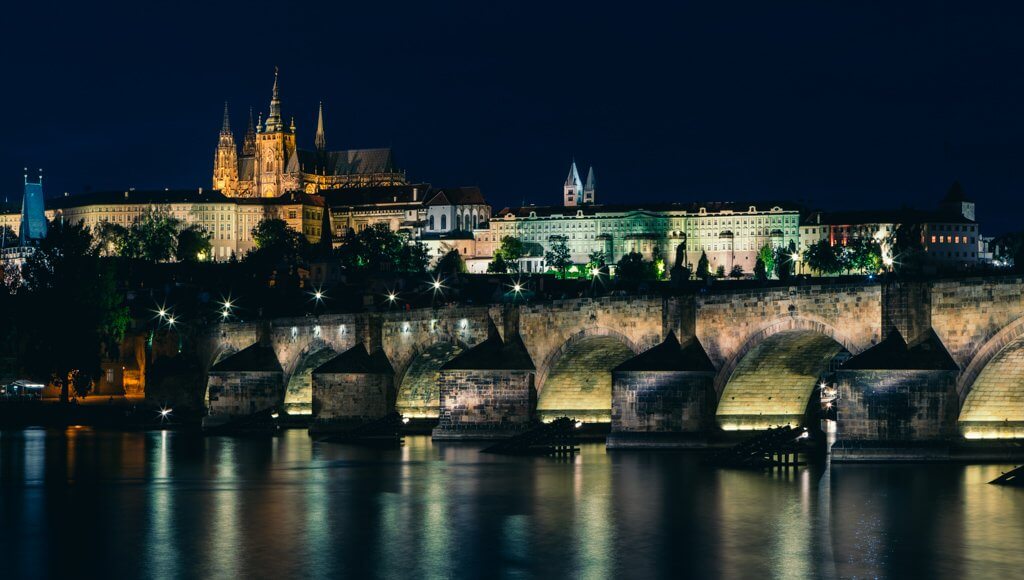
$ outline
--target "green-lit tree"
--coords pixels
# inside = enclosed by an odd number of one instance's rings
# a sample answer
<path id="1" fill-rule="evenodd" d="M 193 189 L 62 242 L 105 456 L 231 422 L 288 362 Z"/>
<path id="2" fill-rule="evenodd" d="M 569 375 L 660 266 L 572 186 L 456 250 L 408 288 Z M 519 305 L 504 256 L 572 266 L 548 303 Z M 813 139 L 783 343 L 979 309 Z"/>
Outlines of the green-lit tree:
<path id="1" fill-rule="evenodd" d="M 495 252 L 495 256 L 500 254 L 505 262 L 507 271 L 515 272 L 519 272 L 519 261 L 525 253 L 525 248 L 521 240 L 512 236 L 506 236 L 501 239 L 499 247 Z"/>
<path id="2" fill-rule="evenodd" d="M 850 241 L 847 246 L 847 250 L 849 263 L 849 269 L 864 273 L 875 273 L 879 271 L 882 265 L 882 252 L 880 244 L 876 240 L 859 238 Z"/>
<path id="3" fill-rule="evenodd" d="M 775 271 L 776 264 L 775 257 L 775 252 L 770 244 L 766 244 L 761 247 L 758 253 L 758 257 L 763 263 L 768 276 L 771 276 Z"/>
<path id="4" fill-rule="evenodd" d="M 561 278 L 565 278 L 568 268 L 573 265 L 571 258 L 571 254 L 567 244 L 567 239 L 563 236 L 553 236 L 549 239 L 552 248 L 545 253 L 545 259 L 548 266 L 557 270 Z"/>

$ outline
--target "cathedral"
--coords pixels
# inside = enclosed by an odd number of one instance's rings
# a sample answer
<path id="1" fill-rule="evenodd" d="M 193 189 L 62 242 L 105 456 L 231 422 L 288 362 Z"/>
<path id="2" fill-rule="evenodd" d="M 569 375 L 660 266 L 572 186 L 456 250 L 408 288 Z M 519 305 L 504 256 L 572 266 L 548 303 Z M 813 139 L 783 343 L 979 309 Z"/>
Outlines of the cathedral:
<path id="1" fill-rule="evenodd" d="M 298 191 L 315 194 L 321 190 L 354 187 L 405 185 L 405 173 L 394 168 L 390 148 L 327 151 L 322 104 L 319 109 L 314 151 L 301 149 L 297 146 L 294 116 L 286 127 L 281 114 L 277 70 L 275 76 L 269 113 L 265 121 L 261 118 L 254 124 L 251 112 L 240 155 L 230 126 L 227 103 L 215 155 L 212 187 L 230 197 L 277 197 L 287 192 Z"/>

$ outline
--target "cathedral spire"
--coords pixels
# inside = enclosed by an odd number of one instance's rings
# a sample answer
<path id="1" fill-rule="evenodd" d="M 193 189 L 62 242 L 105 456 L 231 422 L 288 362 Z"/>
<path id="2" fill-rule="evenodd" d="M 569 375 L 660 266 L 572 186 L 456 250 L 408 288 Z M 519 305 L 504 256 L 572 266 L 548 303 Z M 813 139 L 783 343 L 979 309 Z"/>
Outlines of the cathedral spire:
<path id="1" fill-rule="evenodd" d="M 223 120 L 221 132 L 223 134 L 229 133 L 231 132 L 229 120 L 229 112 L 228 103 L 229 102 L 225 101 L 224 106 Z"/>
<path id="2" fill-rule="evenodd" d="M 275 76 L 272 94 L 272 98 L 270 104 L 270 111 L 266 123 L 265 132 L 274 132 L 281 131 L 283 127 L 281 116 L 279 91 L 278 84 L 278 70 L 275 66 Z"/>
<path id="3" fill-rule="evenodd" d="M 242 152 L 243 156 L 251 156 L 255 155 L 255 133 L 256 131 L 253 118 L 253 111 L 251 106 L 249 112 L 248 127 L 244 139 Z"/>
<path id="4" fill-rule="evenodd" d="M 323 112 L 322 101 L 320 101 L 319 108 L 317 126 L 315 138 L 315 145 L 318 151 L 325 151 L 326 145 L 323 117 Z"/>

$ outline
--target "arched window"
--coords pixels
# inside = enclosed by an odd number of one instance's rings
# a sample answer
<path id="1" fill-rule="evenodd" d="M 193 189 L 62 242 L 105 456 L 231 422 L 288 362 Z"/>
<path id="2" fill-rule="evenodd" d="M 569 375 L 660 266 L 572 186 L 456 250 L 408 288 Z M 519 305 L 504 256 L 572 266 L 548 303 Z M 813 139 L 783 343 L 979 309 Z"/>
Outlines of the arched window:
<path id="1" fill-rule="evenodd" d="M 456 225 L 455 229 L 457 230 L 461 230 L 462 228 L 462 215 L 457 213 L 456 218 Z"/>
<path id="2" fill-rule="evenodd" d="M 435 219 L 433 215 L 429 216 L 429 229 L 434 231 L 435 227 Z"/>
<path id="3" fill-rule="evenodd" d="M 442 215 L 440 221 L 440 229 L 442 230 L 446 230 L 447 228 L 446 218 L 447 216 L 446 215 Z"/>

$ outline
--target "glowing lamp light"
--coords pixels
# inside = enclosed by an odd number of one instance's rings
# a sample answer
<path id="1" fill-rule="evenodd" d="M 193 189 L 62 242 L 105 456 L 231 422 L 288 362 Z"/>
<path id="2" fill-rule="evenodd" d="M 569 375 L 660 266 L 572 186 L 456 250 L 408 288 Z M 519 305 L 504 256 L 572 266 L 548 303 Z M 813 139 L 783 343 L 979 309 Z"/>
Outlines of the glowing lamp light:
<path id="1" fill-rule="evenodd" d="M 321 289 L 315 289 L 312 293 L 312 300 L 319 304 L 323 302 L 326 295 Z"/>
<path id="2" fill-rule="evenodd" d="M 590 270 L 590 272 L 591 276 L 596 278 L 600 276 L 600 269 L 595 267 Z"/>
<path id="3" fill-rule="evenodd" d="M 582 427 L 583 423 L 582 421 L 576 421 L 575 424 L 575 428 L 578 429 Z"/>
<path id="4" fill-rule="evenodd" d="M 173 327 L 176 324 L 177 320 L 175 316 L 169 316 L 167 319 L 167 323 L 169 327 Z"/>
<path id="5" fill-rule="evenodd" d="M 389 292 L 391 293 L 388 293 L 387 298 L 389 302 L 394 303 L 397 299 L 397 294 L 393 292 Z"/>
<path id="6" fill-rule="evenodd" d="M 402 422 L 403 424 L 407 424 L 410 422 L 410 418 L 406 416 L 403 416 L 402 418 Z"/>
<path id="7" fill-rule="evenodd" d="M 522 289 L 522 288 L 521 284 L 517 283 L 515 284 L 514 284 L 512 288 L 515 293 L 521 293 Z"/>
<path id="8" fill-rule="evenodd" d="M 275 412 L 274 411 L 271 415 L 271 418 L 276 420 L 277 419 L 279 418 L 279 413 Z"/>
<path id="9" fill-rule="evenodd" d="M 460 327 L 465 330 L 468 326 L 468 320 L 466 319 L 461 319 L 460 323 Z"/>

